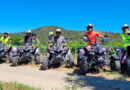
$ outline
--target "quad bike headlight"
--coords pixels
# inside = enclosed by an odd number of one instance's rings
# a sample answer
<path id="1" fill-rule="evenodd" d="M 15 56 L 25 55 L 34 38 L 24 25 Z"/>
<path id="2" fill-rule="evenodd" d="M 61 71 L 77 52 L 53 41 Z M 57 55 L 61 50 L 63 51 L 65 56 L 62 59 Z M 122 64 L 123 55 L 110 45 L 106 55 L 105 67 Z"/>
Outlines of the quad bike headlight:
<path id="1" fill-rule="evenodd" d="M 50 51 L 50 53 L 54 53 L 54 51 Z"/>
<path id="2" fill-rule="evenodd" d="M 108 53 L 104 52 L 105 55 Z"/>
<path id="3" fill-rule="evenodd" d="M 91 55 L 94 55 L 94 52 L 90 52 Z"/>

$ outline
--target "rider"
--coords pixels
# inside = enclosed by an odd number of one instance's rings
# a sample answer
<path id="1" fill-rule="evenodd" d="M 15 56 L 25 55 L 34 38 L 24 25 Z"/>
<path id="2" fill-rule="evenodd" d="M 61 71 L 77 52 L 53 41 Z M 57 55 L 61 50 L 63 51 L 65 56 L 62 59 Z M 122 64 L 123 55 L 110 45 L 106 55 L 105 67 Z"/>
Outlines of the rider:
<path id="1" fill-rule="evenodd" d="M 32 31 L 30 30 L 28 31 L 27 31 L 25 36 L 20 42 L 20 43 L 23 42 L 26 44 L 26 43 L 30 43 L 29 44 L 31 47 L 34 40 L 37 42 L 37 45 L 41 44 L 40 43 L 38 39 L 34 36 L 32 36 Z"/>
<path id="2" fill-rule="evenodd" d="M 130 42 L 128 40 L 128 36 L 129 26 L 126 24 L 125 23 L 122 27 L 123 34 L 122 32 L 120 35 L 121 37 L 124 45 L 122 46 L 125 47 L 127 46 L 130 45 Z"/>
<path id="3" fill-rule="evenodd" d="M 88 40 L 88 46 L 86 46 L 83 50 L 82 48 L 79 52 L 79 58 L 84 61 L 85 59 L 86 61 L 86 57 L 84 56 L 85 52 L 87 55 L 87 50 L 91 50 L 92 45 L 91 47 L 91 45 L 96 43 L 96 39 L 97 37 L 101 37 L 104 41 L 107 41 L 107 39 L 104 39 L 106 38 L 98 33 L 99 32 L 93 31 L 93 25 L 92 24 L 88 24 L 86 28 L 87 29 L 87 33 L 86 31 L 83 39 L 86 43 Z"/>
<path id="4" fill-rule="evenodd" d="M 6 44 L 6 46 L 10 46 L 11 45 L 7 43 L 10 42 L 11 42 L 11 37 L 10 39 L 9 34 L 10 33 L 6 32 L 5 31 L 4 36 L 0 37 L 2 38 L 0 39 L 1 43 Z"/>
<path id="5" fill-rule="evenodd" d="M 48 41 L 49 46 L 48 47 L 46 50 L 46 54 L 48 58 L 50 56 L 49 52 L 49 48 L 53 47 L 54 43 L 54 33 L 53 32 L 49 32 Z"/>
<path id="6" fill-rule="evenodd" d="M 61 31 L 62 33 L 61 29 L 57 28 L 59 29 L 56 29 L 56 36 L 54 36 L 54 44 L 57 42 L 61 43 L 62 45 L 63 43 L 63 48 L 66 50 L 68 50 L 67 54 L 65 54 L 67 55 L 65 56 L 70 55 L 70 50 L 67 46 L 66 48 L 66 42 L 64 36 L 62 36 Z M 47 56 L 49 57 L 50 56 L 48 52 Z M 66 57 L 66 58 L 67 58 L 68 57 Z"/>
<path id="7" fill-rule="evenodd" d="M 130 42 L 128 37 L 129 25 L 125 24 L 122 26 L 122 31 L 124 32 L 120 34 L 120 35 L 122 39 L 123 44 L 123 48 L 115 47 L 116 50 L 116 48 L 121 49 L 125 51 L 126 50 L 124 49 L 129 50 L 125 48 L 129 45 L 130 45 Z M 129 52 L 127 51 L 128 53 L 125 54 L 129 54 Z M 126 58 L 125 56 L 124 59 Z"/>
<path id="8" fill-rule="evenodd" d="M 66 42 L 65 39 L 61 34 L 62 30 L 61 32 L 61 29 L 56 29 L 56 36 L 54 38 L 54 43 L 57 42 L 61 43 L 62 44 L 64 45 L 62 46 L 66 46 Z"/>
<path id="9" fill-rule="evenodd" d="M 86 28 L 87 30 L 87 31 L 84 36 L 84 41 L 86 41 L 88 39 L 92 41 L 88 41 L 89 46 L 90 44 L 94 44 L 96 42 L 96 38 L 99 37 L 100 37 L 104 40 L 107 40 L 103 37 L 105 36 L 100 35 L 98 32 L 94 31 L 93 30 L 93 25 L 92 24 L 88 24 Z"/>
<path id="10" fill-rule="evenodd" d="M 66 57 L 67 60 L 68 58 L 71 53 L 70 49 L 67 47 L 66 48 L 67 43 L 66 45 L 66 41 L 64 37 L 63 35 L 62 37 L 62 33 L 61 29 L 57 28 L 59 29 L 56 29 L 56 36 L 54 38 L 54 43 L 58 42 L 62 44 L 64 49 L 67 50 Z"/>
<path id="11" fill-rule="evenodd" d="M 32 36 L 34 39 L 32 45 L 33 47 L 36 46 L 37 43 L 37 47 L 40 43 L 40 42 L 37 38 L 37 36 L 35 32 L 32 32 Z"/>
<path id="12" fill-rule="evenodd" d="M 87 30 L 87 32 L 85 32 L 84 39 L 82 40 L 87 41 L 88 41 L 88 46 L 86 46 L 86 49 L 89 49 L 87 50 L 91 49 L 91 45 L 96 43 L 96 39 L 97 37 L 101 37 L 104 41 L 107 41 L 107 39 L 104 39 L 106 38 L 98 33 L 99 32 L 93 31 L 93 25 L 92 24 L 88 24 L 86 28 Z"/>
<path id="13" fill-rule="evenodd" d="M 49 46 L 50 47 L 52 47 L 54 43 L 54 33 L 53 32 L 49 32 L 48 40 Z"/>

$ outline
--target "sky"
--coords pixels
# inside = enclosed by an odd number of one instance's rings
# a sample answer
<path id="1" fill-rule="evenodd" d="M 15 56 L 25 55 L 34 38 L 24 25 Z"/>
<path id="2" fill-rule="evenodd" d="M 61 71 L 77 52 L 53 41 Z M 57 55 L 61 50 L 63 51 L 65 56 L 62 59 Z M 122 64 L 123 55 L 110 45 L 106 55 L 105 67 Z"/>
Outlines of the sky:
<path id="1" fill-rule="evenodd" d="M 66 29 L 71 30 L 86 30 L 86 25 L 90 23 L 94 25 L 94 29 L 97 30 L 101 31 L 114 32 L 121 32 L 121 26 L 124 24 L 129 24 L 130 26 L 130 0 L 0 0 L 0 33 L 6 32 L 6 31 L 11 33 L 20 32 L 26 31 L 30 29 L 33 29 L 44 26 L 51 26 L 51 25 L 55 26 L 59 26 Z"/>

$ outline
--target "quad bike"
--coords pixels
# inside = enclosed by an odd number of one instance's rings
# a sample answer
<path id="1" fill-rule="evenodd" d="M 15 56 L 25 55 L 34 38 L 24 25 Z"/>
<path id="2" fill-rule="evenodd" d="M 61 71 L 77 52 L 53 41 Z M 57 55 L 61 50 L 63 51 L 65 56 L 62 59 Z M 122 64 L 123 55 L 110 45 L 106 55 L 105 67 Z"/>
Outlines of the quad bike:
<path id="1" fill-rule="evenodd" d="M 9 54 L 11 47 L 7 47 L 5 44 L 1 43 L 0 50 L 0 60 L 4 59 L 2 58 L 7 58 L 8 60 Z"/>
<path id="2" fill-rule="evenodd" d="M 25 43 L 25 46 L 23 47 L 12 47 L 12 50 L 10 55 L 10 59 L 14 66 L 16 66 L 20 64 L 18 63 L 26 62 L 27 63 L 33 61 L 31 60 L 35 60 L 36 64 L 40 64 L 40 52 L 39 48 L 35 47 L 32 47 L 29 43 Z"/>
<path id="3" fill-rule="evenodd" d="M 107 55 L 108 55 L 110 51 L 110 47 L 105 48 L 102 46 L 101 46 L 99 42 L 97 42 L 95 43 L 89 46 L 91 46 L 91 49 L 87 49 L 86 47 L 82 47 L 78 48 L 78 55 L 77 59 L 78 65 L 80 68 L 81 74 L 83 75 L 87 75 L 85 74 L 89 71 L 88 70 L 95 68 L 103 67 L 103 66 L 108 64 Z M 85 52 L 85 54 L 84 55 L 80 55 L 82 54 L 81 51 L 82 50 L 86 51 Z M 92 40 L 87 40 L 90 41 Z M 105 42 L 104 40 L 103 42 Z"/>
<path id="4" fill-rule="evenodd" d="M 65 49 L 65 48 L 61 43 L 57 42 L 56 42 L 53 47 L 49 48 L 48 49 L 50 56 L 49 57 L 45 56 L 43 58 L 42 68 L 43 70 L 47 70 L 49 67 L 49 66 L 63 63 L 66 63 L 70 66 L 68 67 L 73 67 L 74 62 L 74 58 L 72 54 L 70 53 L 71 54 L 67 54 L 69 51 L 69 49 Z"/>
<path id="5" fill-rule="evenodd" d="M 114 48 L 116 52 L 116 55 L 113 55 L 111 56 L 110 65 L 111 70 L 121 72 L 127 74 L 129 77 L 130 75 L 130 46 L 129 44 L 126 48 L 126 51 L 124 48 L 116 47 Z M 128 42 L 130 42 L 130 33 L 128 33 L 129 37 L 128 35 Z"/>

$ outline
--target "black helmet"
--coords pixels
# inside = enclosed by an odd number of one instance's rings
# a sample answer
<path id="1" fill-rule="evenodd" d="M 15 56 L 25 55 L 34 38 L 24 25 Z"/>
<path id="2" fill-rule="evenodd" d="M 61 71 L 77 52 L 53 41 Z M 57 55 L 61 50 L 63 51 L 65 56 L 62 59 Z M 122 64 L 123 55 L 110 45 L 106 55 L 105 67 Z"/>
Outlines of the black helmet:
<path id="1" fill-rule="evenodd" d="M 5 34 L 9 35 L 9 33 L 8 32 L 4 32 L 4 36 Z"/>
<path id="2" fill-rule="evenodd" d="M 86 28 L 87 28 L 87 30 L 94 27 L 93 26 L 92 24 L 88 24 Z"/>
<path id="3" fill-rule="evenodd" d="M 123 29 L 127 28 L 129 29 L 129 25 L 125 24 L 122 26 L 122 30 L 125 30 Z"/>

